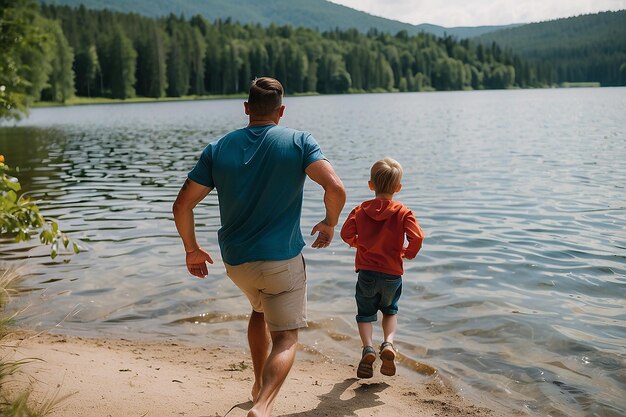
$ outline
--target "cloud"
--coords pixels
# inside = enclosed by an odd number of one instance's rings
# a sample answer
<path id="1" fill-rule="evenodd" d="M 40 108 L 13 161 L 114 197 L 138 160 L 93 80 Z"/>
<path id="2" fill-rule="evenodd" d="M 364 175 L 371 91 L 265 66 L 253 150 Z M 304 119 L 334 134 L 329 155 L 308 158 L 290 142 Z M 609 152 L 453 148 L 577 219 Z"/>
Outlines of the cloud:
<path id="1" fill-rule="evenodd" d="M 609 10 L 619 10 L 626 9 L 626 0 L 331 0 L 337 3 L 376 15 L 413 24 L 432 23 L 448 27 L 465 26 L 497 25 L 515 23 L 529 23 Z"/>

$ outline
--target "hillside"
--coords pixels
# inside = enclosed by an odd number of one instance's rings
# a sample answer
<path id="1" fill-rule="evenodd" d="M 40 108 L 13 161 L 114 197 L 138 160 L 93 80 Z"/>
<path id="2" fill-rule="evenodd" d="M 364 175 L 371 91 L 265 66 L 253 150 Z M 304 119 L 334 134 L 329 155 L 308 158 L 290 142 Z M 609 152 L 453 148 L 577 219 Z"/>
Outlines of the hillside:
<path id="1" fill-rule="evenodd" d="M 473 41 L 487 45 L 493 42 L 504 48 L 508 48 L 521 57 L 532 62 L 542 63 L 547 62 L 552 67 L 554 82 L 599 82 L 603 85 L 624 85 L 626 81 L 626 9 L 615 12 L 605 12 L 525 25 L 521 27 L 500 30 L 474 38 Z"/>
<path id="2" fill-rule="evenodd" d="M 228 18 L 243 23 L 258 23 L 264 26 L 274 23 L 278 25 L 288 25 L 306 27 L 322 31 L 355 28 L 364 33 L 372 28 L 393 34 L 403 30 L 412 35 L 424 32 L 439 36 L 446 34 L 460 38 L 478 36 L 496 30 L 520 25 L 446 28 L 430 24 L 412 25 L 372 15 L 323 0 L 275 0 L 262 2 L 253 0 L 76 0 L 42 0 L 44 4 L 65 5 L 76 7 L 82 4 L 89 9 L 106 9 L 122 12 L 132 12 L 151 17 L 162 17 L 170 14 L 183 15 L 188 18 L 199 14 L 211 21 Z"/>

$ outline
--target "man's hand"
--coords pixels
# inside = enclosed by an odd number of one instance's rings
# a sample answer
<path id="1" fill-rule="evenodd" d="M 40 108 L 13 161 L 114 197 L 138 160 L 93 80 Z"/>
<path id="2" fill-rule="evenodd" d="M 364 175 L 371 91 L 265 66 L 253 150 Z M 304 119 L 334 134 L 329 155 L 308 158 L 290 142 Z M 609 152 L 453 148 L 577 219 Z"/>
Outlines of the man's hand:
<path id="1" fill-rule="evenodd" d="M 312 230 L 311 235 L 318 233 L 317 239 L 313 242 L 312 247 L 315 248 L 324 248 L 329 246 L 333 238 L 334 234 L 334 227 L 330 226 L 323 220 L 314 226 Z"/>
<path id="2" fill-rule="evenodd" d="M 208 275 L 208 271 L 207 262 L 213 265 L 213 260 L 207 252 L 200 248 L 186 253 L 186 264 L 189 272 L 193 275 L 200 278 L 204 278 Z"/>
<path id="3" fill-rule="evenodd" d="M 172 209 L 177 230 L 182 239 L 186 254 L 186 263 L 189 273 L 202 279 L 208 275 L 207 262 L 212 264 L 213 261 L 208 253 L 199 247 L 195 234 L 195 227 L 193 210 L 200 201 L 205 198 L 212 189 L 211 187 L 204 186 L 191 180 L 188 178 L 180 190 Z"/>
<path id="4" fill-rule="evenodd" d="M 326 210 L 326 217 L 312 229 L 311 235 L 319 233 L 315 241 L 312 245 L 313 248 L 324 248 L 329 246 L 334 236 L 334 228 L 338 223 L 339 217 L 345 203 L 346 197 L 345 189 L 341 181 L 330 164 L 327 160 L 319 160 L 309 165 L 306 169 L 306 173 L 312 180 L 321 185 L 324 190 L 324 203 Z"/>

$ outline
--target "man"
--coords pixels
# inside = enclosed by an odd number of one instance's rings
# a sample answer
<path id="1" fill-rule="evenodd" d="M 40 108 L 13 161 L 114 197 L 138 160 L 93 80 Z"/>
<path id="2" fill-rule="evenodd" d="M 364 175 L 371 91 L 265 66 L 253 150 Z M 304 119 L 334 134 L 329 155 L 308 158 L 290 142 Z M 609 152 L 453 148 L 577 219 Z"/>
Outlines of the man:
<path id="1" fill-rule="evenodd" d="M 207 263 L 214 263 L 209 255 L 196 242 L 193 209 L 214 188 L 218 190 L 221 225 L 217 238 L 227 274 L 248 298 L 253 309 L 248 326 L 248 341 L 250 346 L 255 379 L 252 389 L 253 406 L 248 417 L 270 416 L 272 405 L 294 362 L 299 328 L 306 327 L 306 281 L 304 261 L 301 254 L 304 243 L 300 228 L 304 181 L 307 176 L 324 188 L 325 218 L 313 227 L 311 235 L 318 233 L 312 247 L 325 248 L 331 243 L 345 199 L 345 188 L 312 136 L 308 133 L 277 126 L 286 109 L 282 102 L 283 88 L 279 81 L 265 77 L 252 81 L 248 101 L 244 103 L 245 114 L 249 116 L 249 126 L 230 133 L 207 146 L 180 191 L 173 207 L 175 223 L 184 245 L 188 272 L 203 279 L 208 274 Z M 270 337 L 273 346 L 268 355 Z"/>

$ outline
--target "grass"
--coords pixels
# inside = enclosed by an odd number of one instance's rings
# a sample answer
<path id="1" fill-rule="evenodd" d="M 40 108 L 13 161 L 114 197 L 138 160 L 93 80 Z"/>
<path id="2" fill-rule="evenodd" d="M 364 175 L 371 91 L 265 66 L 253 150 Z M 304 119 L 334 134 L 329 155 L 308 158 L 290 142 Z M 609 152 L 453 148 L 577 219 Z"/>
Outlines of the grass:
<path id="1" fill-rule="evenodd" d="M 601 84 L 598 82 L 565 82 L 560 85 L 563 88 L 594 88 L 601 87 Z"/>
<path id="2" fill-rule="evenodd" d="M 75 97 L 68 99 L 65 103 L 41 101 L 33 103 L 32 107 L 53 107 L 68 106 L 83 105 L 106 104 L 139 103 L 165 102 L 180 101 L 206 100 L 238 98 L 247 98 L 247 95 L 239 94 L 234 94 L 232 95 L 217 95 L 195 96 L 171 97 L 156 98 L 146 97 L 137 97 L 125 99 L 116 99 L 101 97 L 95 97 L 91 98 L 85 97 Z"/>
<path id="3" fill-rule="evenodd" d="M 17 282 L 22 277 L 18 269 L 14 267 L 6 267 L 0 264 L 0 310 L 3 310 L 6 305 L 10 299 L 11 294 L 15 292 L 14 287 Z M 0 331 L 0 337 L 2 334 Z"/>
<path id="4" fill-rule="evenodd" d="M 30 399 L 32 392 L 32 387 L 27 388 L 20 392 L 16 393 L 10 393 L 6 392 L 7 381 L 19 371 L 20 367 L 37 359 L 16 361 L 6 360 L 4 356 L 0 356 L 0 417 L 42 417 L 50 413 L 59 401 L 55 395 L 52 399 L 46 400 L 40 404 L 33 405 Z M 10 300 L 11 295 L 15 292 L 14 287 L 21 277 L 20 271 L 17 268 L 0 265 L 0 314 L 2 314 L 6 305 Z M 0 318 L 0 347 L 5 347 L 4 340 L 10 333 L 10 327 L 13 317 L 4 317 L 4 314 Z"/>
<path id="5" fill-rule="evenodd" d="M 243 93 L 238 94 L 218 95 L 197 95 L 177 97 L 164 97 L 160 98 L 142 97 L 136 97 L 125 99 L 116 99 L 101 97 L 95 97 L 91 98 L 85 97 L 74 97 L 68 100 L 64 103 L 43 101 L 33 103 L 32 108 L 43 107 L 54 107 L 71 106 L 84 105 L 107 104 L 145 103 L 167 102 L 180 101 L 210 100 L 225 99 L 247 99 L 248 95 Z M 291 94 L 288 96 L 301 96 L 320 95 L 317 93 L 300 93 L 296 94 Z"/>

